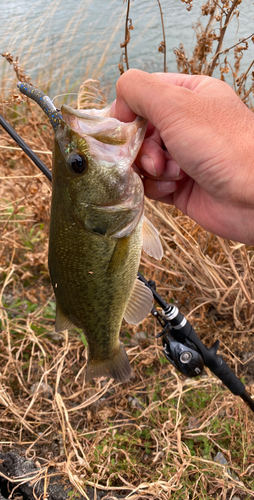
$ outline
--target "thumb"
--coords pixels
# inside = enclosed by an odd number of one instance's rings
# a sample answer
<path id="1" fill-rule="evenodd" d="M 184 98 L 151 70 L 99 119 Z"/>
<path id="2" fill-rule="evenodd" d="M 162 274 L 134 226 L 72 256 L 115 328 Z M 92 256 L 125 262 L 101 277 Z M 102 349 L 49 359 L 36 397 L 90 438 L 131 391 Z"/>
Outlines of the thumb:
<path id="1" fill-rule="evenodd" d="M 160 130 L 160 125 L 163 113 L 165 110 L 165 101 L 167 104 L 166 108 L 172 112 L 174 107 L 179 113 L 181 105 L 183 112 L 192 90 L 176 86 L 190 81 L 187 77 L 192 75 L 174 74 L 151 74 L 135 69 L 131 69 L 124 73 L 118 80 L 116 86 L 116 91 L 117 97 L 111 108 L 111 116 L 125 122 L 133 121 L 137 115 L 144 117 Z"/>

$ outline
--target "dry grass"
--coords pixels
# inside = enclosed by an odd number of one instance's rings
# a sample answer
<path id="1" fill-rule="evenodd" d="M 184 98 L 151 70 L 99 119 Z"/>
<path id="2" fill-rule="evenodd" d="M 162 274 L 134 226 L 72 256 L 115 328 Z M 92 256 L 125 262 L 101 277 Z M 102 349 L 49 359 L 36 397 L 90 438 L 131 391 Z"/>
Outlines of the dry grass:
<path id="1" fill-rule="evenodd" d="M 35 485 L 42 477 L 48 485 L 52 464 L 64 479 L 68 477 L 76 491 L 85 494 L 86 485 L 107 489 L 150 499 L 186 498 L 229 498 L 236 494 L 253 499 L 254 475 L 253 462 L 254 452 L 251 437 L 254 430 L 252 416 L 244 404 L 222 387 L 220 382 L 210 375 L 194 380 L 182 378 L 164 359 L 161 344 L 154 339 L 159 327 L 150 316 L 140 327 L 123 326 L 122 335 L 135 375 L 129 384 L 121 385 L 100 379 L 90 384 L 84 384 L 86 351 L 80 330 L 60 335 L 54 334 L 54 301 L 47 269 L 47 241 L 49 217 L 50 185 L 25 156 L 23 152 L 13 149 L 13 141 L 3 132 L 0 145 L 1 167 L 1 269 L 3 274 L 1 297 L 0 403 L 2 410 L 0 418 L 0 441 L 3 452 L 15 449 L 38 461 L 38 472 L 32 479 Z M 147 201 L 147 211 L 159 229 L 165 247 L 165 257 L 159 264 L 143 255 L 142 268 L 146 276 L 156 280 L 159 292 L 165 299 L 174 301 L 188 317 L 207 345 L 217 338 L 221 338 L 221 349 L 226 359 L 238 374 L 245 373 L 243 353 L 253 351 L 252 309 L 253 249 L 222 240 L 204 231 L 189 219 L 172 208 Z M 50 166 L 51 130 L 35 105 L 29 104 L 29 120 L 15 128 L 34 150 L 45 151 L 38 155 Z M 230 464 L 226 468 L 212 460 L 220 449 Z M 147 340 L 140 344 L 133 337 L 141 329 L 147 333 Z M 249 392 L 254 394 L 253 374 L 245 374 Z"/>
<path id="2" fill-rule="evenodd" d="M 95 486 L 95 492 L 104 488 L 135 499 L 232 499 L 235 494 L 243 500 L 254 498 L 254 474 L 253 415 L 241 400 L 230 394 L 210 372 L 195 380 L 182 377 L 164 358 L 160 341 L 154 340 L 159 328 L 153 317 L 149 317 L 138 327 L 123 325 L 121 333 L 134 373 L 130 383 L 121 385 L 102 379 L 85 385 L 86 348 L 82 333 L 76 329 L 57 335 L 54 331 L 54 301 L 47 268 L 47 248 L 51 186 L 2 129 L 0 135 L 1 180 L 0 189 L 0 226 L 1 236 L 0 263 L 2 275 L 0 297 L 1 332 L 0 337 L 0 443 L 2 451 L 15 450 L 36 461 L 38 472 L 12 481 L 32 482 L 36 495 L 36 486 L 42 478 L 46 492 L 52 474 L 59 473 L 63 481 L 68 477 L 76 493 L 86 495 L 86 486 Z M 163 261 L 158 263 L 144 255 L 140 266 L 145 276 L 156 281 L 159 293 L 167 300 L 176 303 L 187 316 L 207 347 L 218 337 L 221 342 L 220 352 L 239 376 L 244 376 L 248 391 L 254 396 L 253 277 L 253 248 L 223 240 L 205 231 L 174 208 L 147 201 L 147 212 L 159 230 L 165 250 Z M 50 168 L 51 163 L 52 133 L 46 118 L 34 103 L 18 104 L 15 96 L 1 107 L 20 134 Z M 229 463 L 225 466 L 213 461 L 218 450 L 222 452 Z M 137 341 L 135 335 L 142 330 L 147 340 Z M 85 103 L 94 98 L 95 83 Z M 101 94 L 99 104 L 106 98 Z"/>

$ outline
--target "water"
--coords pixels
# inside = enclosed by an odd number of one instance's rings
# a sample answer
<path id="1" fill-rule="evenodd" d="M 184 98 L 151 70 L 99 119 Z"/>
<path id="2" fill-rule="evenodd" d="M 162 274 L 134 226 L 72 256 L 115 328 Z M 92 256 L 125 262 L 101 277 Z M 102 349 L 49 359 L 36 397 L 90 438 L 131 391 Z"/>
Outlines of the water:
<path id="1" fill-rule="evenodd" d="M 114 87 L 119 74 L 118 65 L 122 51 L 120 44 L 124 39 L 126 4 L 119 0 L 110 0 L 106 2 L 101 0 L 39 0 L 33 3 L 22 0 L 1 0 L 0 52 L 9 52 L 15 56 L 19 56 L 20 65 L 31 78 L 34 83 L 39 81 L 44 90 L 50 82 L 50 92 L 64 92 L 68 87 L 69 91 L 76 91 L 79 85 L 85 78 L 99 78 L 111 88 L 110 97 L 114 97 Z M 160 16 L 157 0 L 136 0 L 131 3 L 130 15 L 135 29 L 131 31 L 131 41 L 128 46 L 129 66 L 151 71 L 163 71 L 163 55 L 157 51 L 163 38 Z M 183 43 L 190 55 L 195 43 L 195 35 L 191 25 L 197 21 L 203 0 L 194 0 L 194 7 L 189 13 L 181 0 L 161 0 L 165 26 L 167 49 L 167 71 L 177 71 L 173 49 Z M 239 29 L 236 18 L 232 21 L 225 37 L 224 48 L 231 46 L 241 38 L 246 37 L 254 31 L 252 0 L 244 0 L 240 6 Z M 2 59 L 0 69 L 4 88 L 10 78 L 15 80 L 15 76 Z M 241 70 L 247 69 L 253 57 L 253 50 L 249 50 L 244 58 Z"/>

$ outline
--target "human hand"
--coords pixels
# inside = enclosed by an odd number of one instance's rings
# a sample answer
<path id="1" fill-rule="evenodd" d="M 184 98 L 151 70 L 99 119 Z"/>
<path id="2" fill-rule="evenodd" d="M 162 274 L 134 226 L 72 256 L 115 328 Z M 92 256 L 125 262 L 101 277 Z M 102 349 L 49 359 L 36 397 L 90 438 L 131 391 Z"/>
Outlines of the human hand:
<path id="1" fill-rule="evenodd" d="M 111 115 L 122 121 L 132 121 L 137 114 L 149 120 L 147 133 L 136 162 L 144 178 L 145 195 L 151 198 L 174 205 L 206 229 L 220 236 L 248 244 L 254 244 L 254 115 L 241 101 L 230 86 L 219 80 L 207 76 L 163 73 L 150 74 L 137 70 L 129 70 L 120 77 L 116 85 L 117 98 L 111 109 Z"/>

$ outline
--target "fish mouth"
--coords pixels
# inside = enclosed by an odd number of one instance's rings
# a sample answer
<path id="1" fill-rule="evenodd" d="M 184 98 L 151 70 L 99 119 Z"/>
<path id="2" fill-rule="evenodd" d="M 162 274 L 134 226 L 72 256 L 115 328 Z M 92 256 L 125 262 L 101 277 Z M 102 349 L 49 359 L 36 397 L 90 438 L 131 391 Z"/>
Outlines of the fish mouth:
<path id="1" fill-rule="evenodd" d="M 67 105 L 62 105 L 61 109 L 65 114 L 66 115 L 70 115 L 70 116 L 74 115 L 78 118 L 99 122 L 103 121 L 105 117 L 110 117 L 110 111 L 111 105 L 106 106 L 102 109 L 74 109 L 71 107 Z"/>
<path id="2" fill-rule="evenodd" d="M 144 118 L 137 116 L 133 122 L 127 123 L 122 122 L 110 116 L 110 106 L 101 110 L 91 110 L 91 114 L 84 110 L 75 110 L 64 104 L 61 109 L 63 122 L 77 135 L 84 138 L 89 147 L 89 152 L 94 161 L 102 163 L 106 166 L 112 167 L 113 164 L 118 166 L 119 170 L 128 168 L 133 164 L 145 135 L 147 122 Z"/>
<path id="3" fill-rule="evenodd" d="M 133 122 L 129 123 L 122 122 L 110 116 L 110 112 L 111 104 L 101 110 L 88 110 L 76 110 L 66 105 L 61 106 L 62 119 L 72 128 L 72 130 L 82 136 L 93 138 L 102 143 L 110 145 L 121 145 L 128 144 L 137 133 L 138 130 L 142 130 L 143 134 L 145 134 L 146 126 L 147 121 L 144 118 L 137 116 Z"/>
<path id="4" fill-rule="evenodd" d="M 110 116 L 111 104 L 100 110 L 95 109 L 87 110 L 74 109 L 64 104 L 60 110 L 56 108 L 52 100 L 40 90 L 25 82 L 18 82 L 17 86 L 22 93 L 36 102 L 48 117 L 55 133 L 63 123 L 67 124 L 78 134 L 92 137 L 103 143 L 111 145 L 123 145 L 129 142 L 140 128 L 144 137 L 146 128 L 146 120 L 141 117 L 137 117 L 132 123 L 124 123 Z"/>

